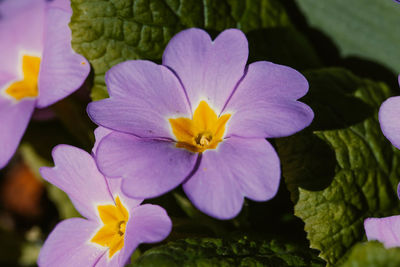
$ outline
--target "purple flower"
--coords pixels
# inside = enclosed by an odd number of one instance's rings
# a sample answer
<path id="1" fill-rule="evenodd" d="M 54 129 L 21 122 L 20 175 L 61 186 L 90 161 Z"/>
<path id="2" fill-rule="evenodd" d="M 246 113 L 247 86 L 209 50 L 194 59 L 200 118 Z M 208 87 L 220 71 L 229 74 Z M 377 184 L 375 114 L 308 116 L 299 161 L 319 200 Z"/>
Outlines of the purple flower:
<path id="1" fill-rule="evenodd" d="M 81 86 L 90 71 L 90 66 L 84 58 L 73 51 L 71 47 L 71 32 L 68 25 L 72 11 L 67 0 L 58 0 L 50 2 L 43 0 L 5 0 L 0 3 L 0 132 L 0 169 L 6 165 L 16 150 L 35 108 L 44 108 L 69 95 Z"/>
<path id="2" fill-rule="evenodd" d="M 382 218 L 367 218 L 364 222 L 364 226 L 367 237 L 369 241 L 376 240 L 384 244 L 386 248 L 396 247 L 400 247 L 400 215 L 396 215 L 398 216 L 394 216 Z M 398 196 L 400 199 L 400 183 L 398 189 Z"/>
<path id="3" fill-rule="evenodd" d="M 382 131 L 386 138 L 396 147 L 400 150 L 400 122 L 399 118 L 400 112 L 400 96 L 395 96 L 397 97 L 392 97 L 383 102 L 380 108 L 379 113 L 379 120 Z M 398 79 L 400 81 L 400 75 Z"/>
<path id="4" fill-rule="evenodd" d="M 158 206 L 149 204 L 141 205 L 142 200 L 127 198 L 120 189 L 122 179 L 107 179 L 100 173 L 92 156 L 81 149 L 66 145 L 59 145 L 53 149 L 53 158 L 56 166 L 52 168 L 44 167 L 40 169 L 42 176 L 49 182 L 66 192 L 76 208 L 86 219 L 80 218 L 67 219 L 59 223 L 50 234 L 41 250 L 38 261 L 38 266 L 124 266 L 129 260 L 132 253 L 141 242 L 149 243 L 158 242 L 166 238 L 171 230 L 172 224 L 165 210 Z M 95 132 L 98 140 L 107 134 L 106 130 L 100 129 Z"/>
<path id="5" fill-rule="evenodd" d="M 306 94 L 308 87 L 306 79 L 294 69 L 264 61 L 246 65 L 248 54 L 248 44 L 245 36 L 240 30 L 232 29 L 224 31 L 213 42 L 205 31 L 198 29 L 188 29 L 176 35 L 169 43 L 163 55 L 163 65 L 141 60 L 128 61 L 115 66 L 107 72 L 106 77 L 110 98 L 88 104 L 88 113 L 94 122 L 113 131 L 102 140 L 97 148 L 96 159 L 100 170 L 108 177 L 123 177 L 122 191 L 133 198 L 156 197 L 182 184 L 185 192 L 194 205 L 206 214 L 221 219 L 228 219 L 238 215 L 245 197 L 257 201 L 264 201 L 272 198 L 276 194 L 280 179 L 280 163 L 274 148 L 264 139 L 290 135 L 309 125 L 313 118 L 313 112 L 308 106 L 296 100 Z"/>
<path id="6" fill-rule="evenodd" d="M 400 246 L 400 215 L 383 218 L 367 218 L 364 223 L 364 226 L 368 240 L 377 240 L 383 243 L 387 248 Z M 386 100 L 381 106 L 379 112 L 379 121 L 383 133 L 395 147 L 400 148 L 400 123 L 398 118 L 400 113 L 400 96 L 392 97 Z M 398 189 L 398 195 L 400 199 L 400 183 Z M 398 79 L 400 81 L 400 75 Z"/>

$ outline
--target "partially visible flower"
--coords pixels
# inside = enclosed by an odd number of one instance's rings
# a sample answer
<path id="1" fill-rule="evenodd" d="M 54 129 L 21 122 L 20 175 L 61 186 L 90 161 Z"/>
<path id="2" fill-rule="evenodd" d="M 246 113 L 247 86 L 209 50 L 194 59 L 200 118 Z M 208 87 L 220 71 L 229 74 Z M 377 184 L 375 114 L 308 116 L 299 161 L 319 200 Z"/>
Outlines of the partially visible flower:
<path id="1" fill-rule="evenodd" d="M 379 112 L 379 120 L 382 131 L 386 138 L 396 147 L 400 150 L 400 96 L 397 96 L 388 98 L 385 102 L 382 103 Z M 398 80 L 400 84 L 400 75 Z"/>
<path id="2" fill-rule="evenodd" d="M 72 218 L 60 222 L 50 234 L 41 250 L 38 260 L 38 266 L 113 266 L 124 266 L 129 260 L 132 253 L 140 243 L 149 243 L 158 242 L 166 238 L 171 230 L 172 224 L 165 210 L 158 206 L 149 204 L 141 205 L 142 200 L 129 199 L 120 191 L 121 179 L 107 179 L 99 172 L 92 156 L 81 149 L 66 145 L 59 145 L 53 149 L 53 156 L 55 164 L 53 168 L 43 167 L 39 170 L 44 178 L 67 193 L 76 208 L 84 218 Z M 101 138 L 98 134 L 96 137 Z"/>
<path id="3" fill-rule="evenodd" d="M 75 53 L 71 47 L 71 32 L 68 25 L 72 12 L 69 0 L 57 0 L 53 1 L 39 0 L 6 0 L 0 2 L 0 133 L 0 169 L 6 165 L 14 153 L 23 135 L 35 108 L 45 108 L 67 96 L 79 88 L 85 80 L 90 70 L 90 65 L 83 57 Z"/>
<path id="4" fill-rule="evenodd" d="M 213 41 L 205 31 L 198 29 L 188 29 L 176 35 L 169 43 L 163 55 L 163 65 L 141 60 L 123 62 L 112 68 L 105 74 L 110 98 L 89 104 L 88 113 L 94 122 L 113 131 L 99 143 L 96 154 L 99 169 L 108 177 L 123 177 L 122 190 L 128 195 L 135 198 L 146 198 L 159 196 L 181 184 L 185 192 L 196 207 L 208 215 L 221 219 L 229 219 L 239 214 L 245 197 L 257 201 L 263 201 L 273 198 L 278 189 L 280 180 L 280 162 L 275 150 L 265 138 L 289 136 L 309 125 L 313 118 L 313 111 L 298 100 L 308 92 L 308 83 L 302 75 L 292 68 L 263 61 L 246 66 L 248 55 L 248 44 L 245 36 L 241 31 L 234 29 L 224 31 Z"/>
<path id="5" fill-rule="evenodd" d="M 399 246 L 400 248 L 400 215 L 382 218 L 367 218 L 364 222 L 364 227 L 368 240 L 377 240 L 383 243 L 387 248 Z M 381 106 L 379 112 L 379 120 L 382 131 L 386 138 L 396 147 L 400 150 L 400 96 L 388 98 Z M 400 199 L 400 183 L 398 189 L 398 196 Z M 398 78 L 400 84 L 400 75 Z"/>
<path id="6" fill-rule="evenodd" d="M 376 240 L 384 244 L 385 248 L 396 247 L 400 247 L 400 215 L 388 217 L 380 218 L 367 218 L 364 222 L 364 226 L 367 237 L 369 241 Z M 400 183 L 398 189 L 398 196 L 400 199 Z"/>

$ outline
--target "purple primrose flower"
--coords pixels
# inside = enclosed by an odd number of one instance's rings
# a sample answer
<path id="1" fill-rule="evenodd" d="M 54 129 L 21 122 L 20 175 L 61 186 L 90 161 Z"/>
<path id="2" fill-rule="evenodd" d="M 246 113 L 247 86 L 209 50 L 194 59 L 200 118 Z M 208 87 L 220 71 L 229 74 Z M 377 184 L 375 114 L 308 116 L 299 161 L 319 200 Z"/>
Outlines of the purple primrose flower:
<path id="1" fill-rule="evenodd" d="M 364 222 L 364 226 L 367 237 L 369 241 L 376 240 L 384 244 L 386 248 L 396 247 L 400 247 L 400 214 L 395 216 L 388 217 L 382 218 L 367 218 Z M 400 183 L 398 189 L 398 195 L 400 199 Z"/>
<path id="2" fill-rule="evenodd" d="M 400 149 L 400 123 L 399 119 L 400 109 L 400 95 L 395 97 L 390 97 L 384 102 L 382 104 L 379 111 L 379 120 L 382 131 L 385 136 L 396 148 Z M 400 75 L 398 79 L 400 85 Z"/>
<path id="3" fill-rule="evenodd" d="M 72 11 L 68 0 L 56 0 L 51 2 L 43 0 L 5 0 L 0 3 L 0 132 L 0 169 L 6 165 L 16 150 L 35 108 L 44 108 L 69 95 L 82 85 L 90 70 L 90 66 L 84 58 L 73 51 L 71 47 L 71 32 L 68 25 Z"/>
<path id="4" fill-rule="evenodd" d="M 383 243 L 387 248 L 391 247 L 400 246 L 400 215 L 394 216 L 383 218 L 367 218 L 364 223 L 364 226 L 368 240 L 377 240 Z M 400 123 L 398 119 L 400 112 L 400 96 L 388 98 L 385 102 L 382 103 L 379 112 L 379 120 L 382 131 L 386 138 L 396 147 L 400 150 Z M 400 183 L 398 189 L 398 195 L 400 199 Z M 400 75 L 398 79 L 400 81 Z"/>
<path id="5" fill-rule="evenodd" d="M 59 145 L 53 149 L 53 156 L 55 164 L 54 168 L 44 167 L 40 169 L 42 176 L 49 182 L 66 192 L 76 208 L 86 219 L 80 218 L 72 218 L 60 222 L 50 234 L 41 250 L 38 260 L 38 266 L 124 266 L 129 260 L 132 253 L 140 243 L 149 243 L 158 242 L 167 237 L 171 230 L 172 223 L 164 209 L 156 205 L 147 204 L 139 206 L 142 200 L 127 197 L 120 191 L 121 179 L 107 179 L 100 173 L 92 156 L 83 150 L 67 145 Z M 99 129 L 95 131 L 97 139 L 101 138 L 107 134 L 107 130 Z"/>
<path id="6" fill-rule="evenodd" d="M 100 170 L 108 177 L 123 177 L 122 191 L 131 197 L 138 198 L 156 197 L 182 184 L 185 192 L 195 206 L 208 215 L 221 219 L 231 219 L 239 213 L 245 197 L 257 201 L 264 201 L 273 198 L 279 186 L 280 176 L 280 162 L 275 150 L 265 138 L 288 136 L 308 126 L 313 118 L 313 112 L 308 106 L 296 100 L 305 95 L 309 88 L 305 78 L 294 69 L 264 61 L 253 63 L 246 67 L 248 56 L 248 45 L 246 37 L 240 30 L 230 29 L 223 32 L 213 41 L 207 33 L 200 29 L 188 29 L 174 36 L 164 51 L 162 66 L 145 60 L 126 61 L 115 66 L 106 73 L 106 83 L 111 97 L 88 105 L 89 116 L 97 124 L 112 130 L 98 145 L 96 159 Z"/>

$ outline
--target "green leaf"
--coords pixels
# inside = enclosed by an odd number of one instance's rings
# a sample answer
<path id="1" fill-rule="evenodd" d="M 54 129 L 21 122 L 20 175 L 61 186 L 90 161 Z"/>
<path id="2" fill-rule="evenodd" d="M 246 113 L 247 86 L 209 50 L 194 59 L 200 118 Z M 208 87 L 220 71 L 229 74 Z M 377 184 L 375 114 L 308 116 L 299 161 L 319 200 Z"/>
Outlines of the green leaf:
<path id="1" fill-rule="evenodd" d="M 381 243 L 374 241 L 375 242 L 361 243 L 357 244 L 352 250 L 347 261 L 341 266 L 343 267 L 395 267 L 400 266 L 400 248 L 385 249 Z"/>
<path id="2" fill-rule="evenodd" d="M 400 42 L 400 28 L 395 25 L 400 25 L 400 5 L 394 1 L 388 0 L 376 1 L 354 0 L 350 1 L 346 0 L 331 0 L 327 1 L 309 0 L 297 0 L 296 2 L 305 16 L 310 26 L 319 30 L 331 38 L 338 47 L 342 56 L 351 56 L 365 58 L 377 62 L 389 68 L 396 73 L 400 70 L 400 54 L 398 51 L 398 46 Z"/>
<path id="3" fill-rule="evenodd" d="M 246 236 L 239 238 L 222 239 L 218 238 L 197 238 L 187 239 L 170 242 L 165 245 L 154 248 L 147 251 L 131 265 L 138 267 L 166 266 L 170 267 L 181 266 L 281 266 L 324 266 L 324 263 L 314 255 L 313 251 L 291 244 L 280 243 L 275 240 L 265 241 L 257 241 L 251 240 Z"/>
<path id="4" fill-rule="evenodd" d="M 396 188 L 400 177 L 399 152 L 387 140 L 381 132 L 378 120 L 378 112 L 381 102 L 392 95 L 386 84 L 358 78 L 346 70 L 331 68 L 306 73 L 310 86 L 310 92 L 303 100 L 313 108 L 316 117 L 308 131 L 290 137 L 277 140 L 277 147 L 282 161 L 283 175 L 294 200 L 298 200 L 295 206 L 295 214 L 305 222 L 305 228 L 311 247 L 321 251 L 320 256 L 331 265 L 335 265 L 343 261 L 349 249 L 357 242 L 365 239 L 363 224 L 364 218 L 386 216 L 399 213 L 400 207 L 396 192 Z"/>
<path id="5" fill-rule="evenodd" d="M 92 90 L 92 99 L 97 100 L 107 97 L 107 92 L 104 80 L 104 75 L 108 69 L 120 62 L 132 59 L 145 59 L 160 62 L 164 48 L 170 39 L 178 32 L 186 28 L 195 27 L 206 29 L 213 35 L 227 28 L 238 28 L 249 34 L 251 59 L 261 60 L 253 53 L 261 51 L 262 60 L 272 60 L 278 63 L 309 67 L 318 66 L 319 62 L 307 40 L 299 33 L 292 28 L 288 17 L 278 0 L 220 0 L 216 1 L 210 0 L 201 1 L 195 0 L 112 0 L 108 1 L 90 0 L 72 0 L 73 14 L 70 25 L 72 32 L 72 45 L 75 50 L 86 57 L 90 62 L 94 70 L 94 86 Z M 280 27 L 280 30 L 267 30 Z"/>

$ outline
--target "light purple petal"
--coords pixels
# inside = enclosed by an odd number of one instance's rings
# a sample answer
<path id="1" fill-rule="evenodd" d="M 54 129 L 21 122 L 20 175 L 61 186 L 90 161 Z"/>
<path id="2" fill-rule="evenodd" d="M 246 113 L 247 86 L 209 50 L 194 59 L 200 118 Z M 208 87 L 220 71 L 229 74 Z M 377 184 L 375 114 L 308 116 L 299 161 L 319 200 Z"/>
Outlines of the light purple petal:
<path id="1" fill-rule="evenodd" d="M 7 86 L 9 85 L 10 81 L 15 79 L 18 78 L 15 74 L 7 72 L 1 71 L 0 69 L 0 94 L 3 94 L 6 87 Z M 2 98 L 5 95 L 1 95 Z M 8 98 L 8 97 L 9 96 L 5 97 Z"/>
<path id="2" fill-rule="evenodd" d="M 397 189 L 397 193 L 400 200 L 400 183 L 399 183 Z"/>
<path id="3" fill-rule="evenodd" d="M 39 78 L 39 90 L 38 107 L 46 107 L 66 97 L 81 87 L 90 71 L 90 66 L 87 60 L 82 56 L 74 52 L 71 46 L 71 31 L 68 25 L 72 13 L 56 8 L 49 8 L 47 11 L 44 49 Z"/>
<path id="4" fill-rule="evenodd" d="M 400 215 L 382 218 L 367 218 L 364 222 L 364 226 L 367 237 L 369 241 L 373 240 L 377 240 L 382 243 L 383 243 L 386 248 L 400 246 Z"/>
<path id="5" fill-rule="evenodd" d="M 13 74 L 17 77 L 21 71 L 19 68 L 20 53 L 25 53 L 36 56 L 41 56 L 43 45 L 43 34 L 45 11 L 45 0 L 7 0 L 0 3 L 0 12 L 1 16 L 0 23 L 0 71 L 9 72 L 7 73 Z"/>
<path id="6" fill-rule="evenodd" d="M 246 75 L 240 84 L 225 108 L 224 112 L 233 114 L 228 123 L 226 136 L 234 135 L 243 137 L 260 138 L 281 137 L 293 134 L 308 126 L 312 121 L 314 114 L 310 107 L 296 100 L 304 95 L 308 90 L 308 84 L 306 80 L 300 73 L 293 69 L 288 67 L 267 62 L 257 62 L 250 65 Z"/>
<path id="7" fill-rule="evenodd" d="M 38 265 L 41 267 L 68 266 L 94 266 L 95 262 L 105 253 L 105 248 L 96 245 L 90 242 L 90 240 L 97 230 L 99 226 L 97 223 L 79 218 L 73 218 L 60 222 L 49 235 L 40 252 L 38 260 Z"/>
<path id="8" fill-rule="evenodd" d="M 59 8 L 64 10 L 70 13 L 72 13 L 72 9 L 71 7 L 70 0 L 46 0 L 49 2 L 48 6 L 53 7 Z"/>
<path id="9" fill-rule="evenodd" d="M 381 128 L 383 133 L 388 140 L 396 147 L 400 150 L 400 119 L 399 121 L 400 113 L 400 96 L 395 96 L 397 97 L 392 97 L 383 102 L 380 108 L 379 113 L 379 119 Z"/>
<path id="10" fill-rule="evenodd" d="M 122 266 L 127 263 L 131 255 L 140 243 L 153 243 L 162 241 L 168 236 L 172 228 L 172 223 L 166 212 L 162 207 L 156 205 L 146 204 L 138 207 L 132 210 L 130 216 L 131 216 L 126 228 L 125 240 L 125 244 L 119 255 L 119 265 Z"/>
<path id="11" fill-rule="evenodd" d="M 40 172 L 44 179 L 58 187 L 62 190 L 67 193 L 74 205 L 81 215 L 94 220 L 99 220 L 97 212 L 97 206 L 106 203 L 113 202 L 113 199 L 108 188 L 104 176 L 100 173 L 92 156 L 83 150 L 67 145 L 59 145 L 54 148 L 52 153 L 55 165 L 53 168 L 45 167 L 40 168 Z"/>
<path id="12" fill-rule="evenodd" d="M 138 198 L 149 198 L 158 196 L 169 191 L 179 185 L 190 173 L 195 165 L 197 154 L 192 153 L 184 149 L 176 148 L 175 143 L 171 142 L 154 140 L 137 138 L 131 135 L 114 132 L 105 137 L 99 145 L 96 157 L 99 168 L 107 177 L 123 177 L 122 189 L 124 193 L 131 197 Z"/>
<path id="13" fill-rule="evenodd" d="M 104 137 L 111 133 L 113 131 L 111 130 L 106 128 L 99 126 L 101 127 L 97 127 L 94 132 L 95 138 L 95 143 L 92 149 L 92 153 L 95 154 L 96 154 L 97 149 L 98 145 Z"/>
<path id="14" fill-rule="evenodd" d="M 0 93 L 0 161 L 0 169 L 4 167 L 9 161 L 15 152 L 25 131 L 33 112 L 35 104 L 35 100 L 31 99 L 26 99 L 16 102 L 12 100 L 5 97 L 1 91 Z"/>
<path id="15" fill-rule="evenodd" d="M 220 219 L 230 219 L 236 216 L 241 209 L 244 196 L 256 201 L 263 201 L 268 200 L 274 197 L 278 189 L 280 180 L 280 165 L 278 156 L 272 146 L 265 139 L 245 139 L 232 137 L 220 143 L 217 150 L 206 150 L 197 171 L 183 186 L 185 192 L 194 205 L 203 212 L 213 217 Z"/>
<path id="16" fill-rule="evenodd" d="M 119 262 L 120 255 L 120 251 L 119 250 L 111 259 L 109 257 L 109 253 L 107 252 L 100 258 L 94 267 L 121 267 L 125 266 L 124 264 L 120 265 Z"/>
<path id="17" fill-rule="evenodd" d="M 226 101 L 243 75 L 248 56 L 248 45 L 246 37 L 240 30 L 234 29 L 224 30 L 213 42 L 207 33 L 200 29 L 189 29 L 179 33 L 171 39 L 165 50 L 163 57 L 163 64 L 172 68 L 181 80 L 184 86 L 191 103 L 193 111 L 201 100 L 205 100 L 218 113 L 221 111 Z"/>
<path id="18" fill-rule="evenodd" d="M 121 190 L 122 178 L 115 178 L 111 179 L 106 179 L 107 184 L 110 191 L 115 200 L 116 196 L 120 196 L 122 202 L 131 208 L 138 206 L 144 200 L 142 199 L 135 199 L 127 197 Z M 102 127 L 97 127 L 94 132 L 96 141 L 94 146 L 92 150 L 92 154 L 93 154 L 95 158 L 95 155 L 99 142 L 100 143 L 104 137 L 111 133 L 112 133 L 112 131 L 106 128 Z"/>
<path id="19" fill-rule="evenodd" d="M 120 199 L 125 207 L 133 208 L 138 206 L 142 203 L 143 199 L 137 198 L 132 198 L 128 197 L 125 193 L 122 192 L 122 188 L 121 187 L 123 180 L 122 178 L 115 178 L 111 179 L 106 179 L 109 188 L 112 195 L 113 195 L 114 199 L 119 195 Z"/>
<path id="20" fill-rule="evenodd" d="M 106 82 L 111 98 L 95 102 L 90 103 L 88 107 L 88 113 L 92 120 L 99 125 L 119 131 L 132 134 L 143 137 L 165 137 L 172 138 L 173 136 L 168 119 L 174 117 L 190 117 L 191 115 L 188 102 L 185 97 L 184 92 L 176 76 L 167 67 L 148 61 L 137 60 L 135 61 L 127 61 L 119 64 L 110 69 L 106 75 Z"/>

